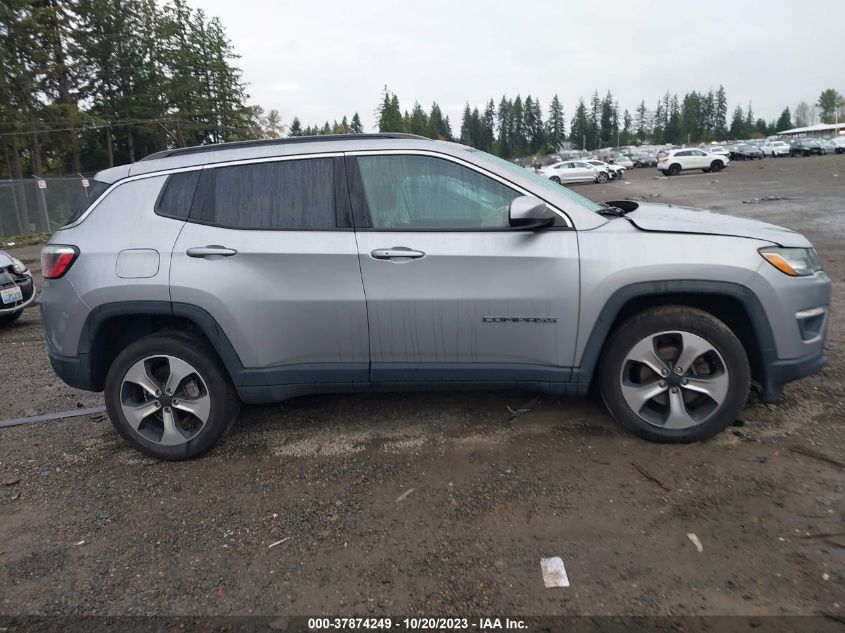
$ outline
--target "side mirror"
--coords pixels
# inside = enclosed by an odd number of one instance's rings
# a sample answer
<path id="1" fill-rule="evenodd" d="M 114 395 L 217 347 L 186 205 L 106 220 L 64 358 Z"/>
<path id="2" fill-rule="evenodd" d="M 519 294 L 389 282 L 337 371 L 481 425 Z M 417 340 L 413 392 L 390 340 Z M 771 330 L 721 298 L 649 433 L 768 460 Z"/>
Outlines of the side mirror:
<path id="1" fill-rule="evenodd" d="M 509 223 L 511 227 L 525 229 L 537 229 L 549 226 L 555 221 L 555 214 L 549 210 L 545 203 L 541 200 L 532 196 L 519 196 L 512 201 L 509 208 Z"/>

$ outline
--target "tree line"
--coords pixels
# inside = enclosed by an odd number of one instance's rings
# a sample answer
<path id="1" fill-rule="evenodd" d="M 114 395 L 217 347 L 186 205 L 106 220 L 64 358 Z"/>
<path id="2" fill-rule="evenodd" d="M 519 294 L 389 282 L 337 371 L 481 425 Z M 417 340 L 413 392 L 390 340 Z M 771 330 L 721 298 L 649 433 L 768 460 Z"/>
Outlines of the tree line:
<path id="1" fill-rule="evenodd" d="M 511 98 L 504 96 L 497 102 L 490 98 L 482 108 L 465 106 L 458 135 L 453 135 L 447 117 L 443 117 L 435 102 L 428 113 L 416 102 L 410 112 L 401 110 L 398 97 L 385 88 L 376 114 L 378 129 L 383 132 L 405 132 L 453 140 L 508 158 L 558 151 L 567 144 L 573 148 L 590 150 L 607 147 L 646 144 L 692 144 L 733 139 L 761 138 L 797 126 L 809 125 L 810 106 L 803 102 L 796 107 L 795 124 L 790 109 L 786 106 L 776 120 L 769 121 L 755 116 L 752 104 L 736 106 L 729 116 L 728 102 L 724 87 L 720 85 L 717 90 L 687 92 L 683 97 L 668 92 L 650 108 L 643 99 L 632 113 L 627 109 L 620 111 L 619 103 L 609 91 L 602 99 L 596 90 L 588 103 L 580 99 L 567 126 L 564 111 L 558 96 L 554 95 L 545 114 L 539 99 L 530 95 Z M 837 108 L 843 109 L 843 98 L 833 89 L 822 92 L 818 102 L 822 122 L 833 122 Z"/>
<path id="2" fill-rule="evenodd" d="M 11 177 L 87 171 L 133 161 L 160 149 L 284 134 L 278 112 L 247 105 L 246 87 L 236 63 L 237 57 L 219 18 L 210 18 L 201 10 L 192 10 L 184 0 L 4 0 L 0 5 L 0 148 L 6 173 Z"/>

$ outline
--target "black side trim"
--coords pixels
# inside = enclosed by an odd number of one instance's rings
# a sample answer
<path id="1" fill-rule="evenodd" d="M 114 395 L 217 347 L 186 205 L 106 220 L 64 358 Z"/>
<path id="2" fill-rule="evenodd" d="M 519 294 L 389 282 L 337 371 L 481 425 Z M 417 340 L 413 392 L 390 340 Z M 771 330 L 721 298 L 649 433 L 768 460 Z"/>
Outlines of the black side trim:
<path id="1" fill-rule="evenodd" d="M 636 283 L 619 289 L 608 299 L 591 331 L 582 357 L 580 366 L 572 370 L 572 382 L 590 384 L 601 351 L 608 336 L 611 327 L 623 306 L 632 299 L 665 294 L 712 294 L 728 296 L 740 302 L 745 309 L 751 321 L 758 339 L 763 365 L 764 378 L 762 382 L 765 390 L 769 382 L 770 366 L 778 358 L 774 339 L 768 319 L 759 300 L 754 292 L 742 285 L 730 282 L 698 280 L 674 280 Z"/>
<path id="2" fill-rule="evenodd" d="M 496 381 L 505 383 L 530 382 L 552 382 L 569 383 L 571 378 L 571 368 L 512 363 L 371 363 L 370 379 L 374 383 L 415 382 L 479 382 Z"/>

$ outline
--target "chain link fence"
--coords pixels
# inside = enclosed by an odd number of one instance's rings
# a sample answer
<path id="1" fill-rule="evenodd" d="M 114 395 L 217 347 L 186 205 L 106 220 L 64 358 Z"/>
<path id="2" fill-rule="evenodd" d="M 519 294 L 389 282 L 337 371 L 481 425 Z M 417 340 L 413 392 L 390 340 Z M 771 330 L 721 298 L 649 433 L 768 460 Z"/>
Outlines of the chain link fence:
<path id="1" fill-rule="evenodd" d="M 20 180 L 0 180 L 0 238 L 8 238 L 14 236 L 25 236 L 40 233 L 52 233 L 63 225 L 86 196 L 88 180 L 77 177 L 60 177 L 55 178 Z"/>

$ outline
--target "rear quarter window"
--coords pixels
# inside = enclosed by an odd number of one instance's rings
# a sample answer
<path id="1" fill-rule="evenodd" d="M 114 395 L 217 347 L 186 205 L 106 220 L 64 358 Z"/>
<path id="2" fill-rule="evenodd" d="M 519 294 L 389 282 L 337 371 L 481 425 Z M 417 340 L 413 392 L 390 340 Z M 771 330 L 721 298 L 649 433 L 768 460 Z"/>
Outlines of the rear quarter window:
<path id="1" fill-rule="evenodd" d="M 70 217 L 65 224 L 66 226 L 75 222 L 99 199 L 100 199 L 107 189 L 109 188 L 110 184 L 95 180 L 93 180 L 87 191 L 87 195 L 76 208 L 74 212 Z"/>
<path id="2" fill-rule="evenodd" d="M 156 202 L 155 213 L 161 216 L 184 220 L 188 218 L 201 172 L 201 169 L 187 172 L 176 173 L 169 176 Z"/>

